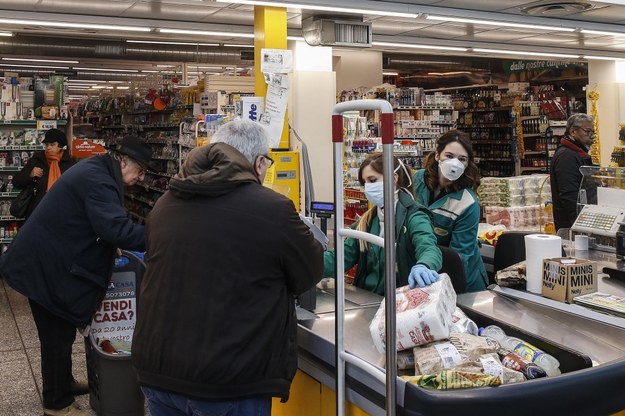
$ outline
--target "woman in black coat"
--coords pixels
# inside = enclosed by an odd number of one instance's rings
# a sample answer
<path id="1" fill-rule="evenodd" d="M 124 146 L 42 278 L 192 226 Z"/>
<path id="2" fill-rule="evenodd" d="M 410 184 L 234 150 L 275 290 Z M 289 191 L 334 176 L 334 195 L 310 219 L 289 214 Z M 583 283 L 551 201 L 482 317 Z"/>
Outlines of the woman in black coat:
<path id="1" fill-rule="evenodd" d="M 42 142 L 45 146 L 45 150 L 35 152 L 20 172 L 14 175 L 13 182 L 16 189 L 23 189 L 32 184 L 36 187 L 36 192 L 28 207 L 25 218 L 29 218 L 34 210 L 46 193 L 49 188 L 61 174 L 74 165 L 75 161 L 70 156 L 69 151 L 67 151 L 67 139 L 65 134 L 61 130 L 55 129 L 51 129 L 46 132 L 44 140 Z"/>

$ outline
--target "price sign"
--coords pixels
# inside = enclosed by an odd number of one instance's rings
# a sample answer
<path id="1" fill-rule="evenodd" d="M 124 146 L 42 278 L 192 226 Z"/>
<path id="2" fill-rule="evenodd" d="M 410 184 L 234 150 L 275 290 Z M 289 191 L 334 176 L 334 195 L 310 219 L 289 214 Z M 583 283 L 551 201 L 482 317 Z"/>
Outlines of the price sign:
<path id="1" fill-rule="evenodd" d="M 37 129 L 40 130 L 47 130 L 55 128 L 57 128 L 57 121 L 55 120 L 37 120 Z"/>

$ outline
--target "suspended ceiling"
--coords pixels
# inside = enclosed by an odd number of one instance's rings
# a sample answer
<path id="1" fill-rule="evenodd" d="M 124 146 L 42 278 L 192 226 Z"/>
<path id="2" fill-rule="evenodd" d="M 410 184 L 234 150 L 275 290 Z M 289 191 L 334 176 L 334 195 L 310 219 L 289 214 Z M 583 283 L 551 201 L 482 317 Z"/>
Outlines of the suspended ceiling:
<path id="1" fill-rule="evenodd" d="M 188 62 L 196 66 L 205 65 L 244 68 L 254 66 L 249 59 L 253 39 L 238 34 L 253 35 L 253 6 L 218 2 L 211 0 L 0 0 L 0 30 L 13 32 L 14 37 L 0 37 L 0 53 L 2 57 L 17 57 L 78 58 L 79 64 L 67 64 L 71 67 L 87 67 L 153 69 L 159 64 Z M 625 59 L 625 1 L 604 2 L 566 1 L 474 0 L 387 1 L 383 0 L 336 0 L 308 2 L 292 1 L 288 4 L 313 4 L 317 6 L 337 6 L 362 10 L 355 13 L 325 12 L 287 6 L 288 36 L 301 37 L 302 18 L 320 15 L 361 19 L 373 25 L 373 50 L 383 51 L 388 59 L 417 55 L 457 55 L 514 59 L 561 59 L 547 57 L 540 58 L 540 53 L 556 53 L 572 56 L 564 59 L 584 60 L 583 56 L 601 56 Z M 41 21 L 130 26 L 146 32 L 102 29 L 53 28 L 36 24 Z M 197 43 L 193 45 L 174 45 L 131 43 L 133 41 L 161 41 Z M 509 55 L 498 52 L 479 52 L 475 49 L 519 51 L 527 55 Z M 487 20 L 496 24 L 450 21 L 455 18 Z M 160 29 L 191 30 L 191 34 L 163 33 Z M 23 19 L 31 22 L 11 24 L 1 19 Z M 508 27 L 518 23 L 535 25 L 535 28 Z M 218 31 L 219 35 L 199 35 L 196 31 Z M 414 17 L 394 17 L 393 13 L 412 13 Z M 613 34 L 582 33 L 589 29 Z M 461 50 L 443 50 L 446 46 Z M 377 14 L 364 13 L 362 9 L 372 11 Z M 444 48 L 431 50 L 426 47 Z M 437 16 L 443 20 L 431 20 Z M 421 46 L 415 49 L 406 46 Z"/>

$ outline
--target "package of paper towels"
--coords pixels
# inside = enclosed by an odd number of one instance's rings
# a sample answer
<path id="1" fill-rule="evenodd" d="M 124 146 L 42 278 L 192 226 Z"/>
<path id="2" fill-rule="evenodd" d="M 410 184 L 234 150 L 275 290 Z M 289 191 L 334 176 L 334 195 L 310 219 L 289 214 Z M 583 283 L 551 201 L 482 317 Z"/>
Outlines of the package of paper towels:
<path id="1" fill-rule="evenodd" d="M 525 241 L 526 257 L 526 278 L 527 284 L 526 289 L 531 292 L 539 294 L 542 292 L 542 277 L 543 259 L 549 259 L 558 257 L 562 257 L 562 251 L 561 240 L 560 236 L 541 234 L 532 234 L 524 237 Z"/>
<path id="2" fill-rule="evenodd" d="M 438 281 L 426 287 L 411 289 L 407 286 L 396 288 L 396 343 L 397 351 L 401 351 L 412 347 L 447 338 L 456 304 L 456 295 L 448 275 L 443 273 L 439 275 Z M 385 301 L 383 300 L 370 325 L 370 331 L 374 344 L 380 353 L 384 353 L 386 341 L 385 328 Z"/>

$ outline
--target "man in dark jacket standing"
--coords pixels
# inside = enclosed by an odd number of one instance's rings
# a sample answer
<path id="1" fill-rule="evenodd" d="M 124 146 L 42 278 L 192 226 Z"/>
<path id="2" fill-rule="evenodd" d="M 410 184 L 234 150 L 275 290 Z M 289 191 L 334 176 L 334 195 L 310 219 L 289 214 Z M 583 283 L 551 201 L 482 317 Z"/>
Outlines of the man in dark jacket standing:
<path id="1" fill-rule="evenodd" d="M 311 288 L 321 279 L 323 271 L 323 249 L 299 217 L 291 200 L 261 185 L 267 170 L 272 163 L 268 156 L 267 136 L 263 126 L 250 120 L 239 120 L 225 124 L 213 135 L 212 144 L 193 149 L 179 174 L 170 181 L 170 188 L 156 203 L 146 223 L 147 263 L 138 298 L 138 313 L 132 348 L 132 360 L 153 416 L 216 414 L 234 416 L 270 414 L 272 396 L 287 401 L 291 382 L 297 370 L 295 296 Z"/>
<path id="2" fill-rule="evenodd" d="M 120 147 L 108 154 L 96 156 L 80 162 L 59 177 L 20 231 L 5 254 L 0 257 L 0 273 L 10 286 L 28 298 L 41 345 L 41 357 L 44 415 L 53 416 L 61 415 L 80 416 L 90 414 L 76 407 L 74 398 L 71 355 L 77 327 L 85 336 L 92 317 L 104 297 L 112 272 L 116 249 L 145 250 L 144 227 L 131 222 L 123 207 L 123 185 L 133 185 L 143 178 L 153 151 L 148 144 L 133 135 L 123 139 Z"/>
<path id="3" fill-rule="evenodd" d="M 551 161 L 550 174 L 551 187 L 553 202 L 553 213 L 556 230 L 563 228 L 571 228 L 577 216 L 577 204 L 578 194 L 582 178 L 580 167 L 593 165 L 592 160 L 588 152 L 595 135 L 592 117 L 585 114 L 573 114 L 567 121 L 566 136 L 562 140 Z"/>

